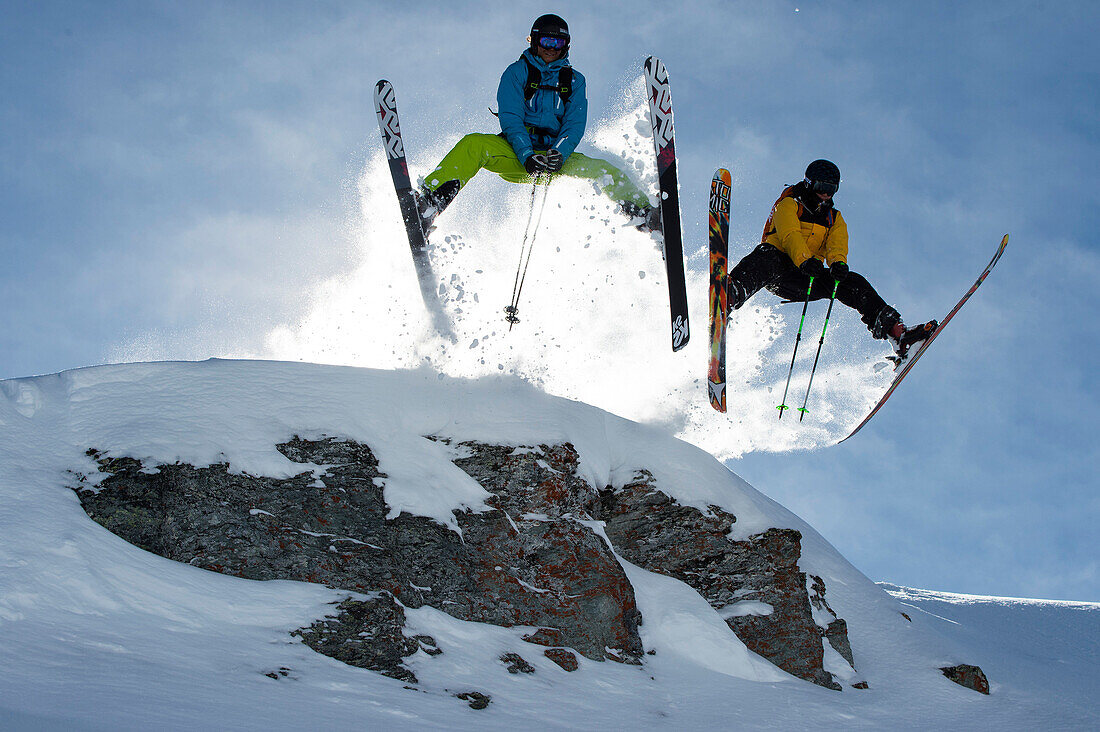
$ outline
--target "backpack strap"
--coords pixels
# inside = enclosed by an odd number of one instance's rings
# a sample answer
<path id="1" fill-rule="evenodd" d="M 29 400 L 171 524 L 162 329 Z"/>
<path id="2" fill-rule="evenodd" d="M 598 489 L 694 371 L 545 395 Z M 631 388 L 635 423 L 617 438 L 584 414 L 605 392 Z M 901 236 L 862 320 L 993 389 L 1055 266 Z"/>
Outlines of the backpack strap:
<path id="1" fill-rule="evenodd" d="M 776 208 L 784 198 L 792 197 L 794 189 L 797 184 L 786 187 L 779 197 L 772 206 L 771 211 L 765 225 L 762 236 L 761 243 L 766 243 L 768 237 L 776 232 L 776 228 L 773 223 L 773 219 Z M 795 199 L 798 206 L 798 214 L 801 215 L 803 207 L 801 203 Z"/>
<path id="2" fill-rule="evenodd" d="M 559 70 L 558 79 L 558 92 L 563 104 L 567 104 L 573 92 L 573 77 L 574 75 L 572 66 L 564 66 Z"/>

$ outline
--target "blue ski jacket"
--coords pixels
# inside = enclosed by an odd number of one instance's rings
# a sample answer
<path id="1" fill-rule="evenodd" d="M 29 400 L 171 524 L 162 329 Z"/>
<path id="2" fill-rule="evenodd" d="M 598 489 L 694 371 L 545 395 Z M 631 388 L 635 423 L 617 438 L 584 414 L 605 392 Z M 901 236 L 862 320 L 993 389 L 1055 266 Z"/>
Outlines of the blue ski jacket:
<path id="1" fill-rule="evenodd" d="M 508 66 L 503 73 L 497 90 L 498 115 L 502 132 L 522 164 L 537 150 L 545 150 L 556 146 L 566 160 L 579 143 L 586 127 L 587 113 L 586 83 L 579 71 L 573 70 L 572 92 L 567 103 L 563 102 L 556 89 L 537 89 L 528 101 L 524 101 L 524 89 L 528 76 L 528 66 L 524 58 L 542 72 L 541 86 L 557 87 L 559 70 L 568 65 L 567 54 L 547 65 L 535 52 L 527 48 L 520 59 Z"/>

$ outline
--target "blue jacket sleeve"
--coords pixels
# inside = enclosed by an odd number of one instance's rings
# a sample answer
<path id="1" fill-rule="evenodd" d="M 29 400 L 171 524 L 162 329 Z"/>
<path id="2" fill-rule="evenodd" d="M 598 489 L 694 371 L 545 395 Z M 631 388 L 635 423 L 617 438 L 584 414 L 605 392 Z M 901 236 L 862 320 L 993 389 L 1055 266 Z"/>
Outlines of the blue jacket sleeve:
<path id="1" fill-rule="evenodd" d="M 527 76 L 525 62 L 521 59 L 508 66 L 503 73 L 497 91 L 498 117 L 502 131 L 516 154 L 521 164 L 534 152 L 524 121 L 524 104 L 523 89 Z"/>
<path id="2" fill-rule="evenodd" d="M 554 146 L 562 153 L 563 158 L 567 159 L 579 144 L 586 129 L 587 113 L 586 83 L 582 74 L 574 69 L 573 74 L 573 90 L 566 107 L 559 134 Z"/>

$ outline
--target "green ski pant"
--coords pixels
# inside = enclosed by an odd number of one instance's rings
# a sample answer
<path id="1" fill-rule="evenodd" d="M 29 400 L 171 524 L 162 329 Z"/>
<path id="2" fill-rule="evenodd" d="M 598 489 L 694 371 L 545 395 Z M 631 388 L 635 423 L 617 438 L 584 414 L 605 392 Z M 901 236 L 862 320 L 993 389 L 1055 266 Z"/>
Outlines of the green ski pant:
<path id="1" fill-rule="evenodd" d="M 461 189 L 482 167 L 497 174 L 504 180 L 515 183 L 533 183 L 533 177 L 528 174 L 507 140 L 498 135 L 482 133 L 472 133 L 464 136 L 444 158 L 434 170 L 425 176 L 426 187 L 433 191 L 448 181 L 457 180 Z M 651 205 L 647 196 L 621 171 L 609 162 L 574 152 L 567 159 L 558 175 L 597 180 L 602 179 L 602 191 L 615 201 L 632 203 L 640 207 L 647 208 Z"/>

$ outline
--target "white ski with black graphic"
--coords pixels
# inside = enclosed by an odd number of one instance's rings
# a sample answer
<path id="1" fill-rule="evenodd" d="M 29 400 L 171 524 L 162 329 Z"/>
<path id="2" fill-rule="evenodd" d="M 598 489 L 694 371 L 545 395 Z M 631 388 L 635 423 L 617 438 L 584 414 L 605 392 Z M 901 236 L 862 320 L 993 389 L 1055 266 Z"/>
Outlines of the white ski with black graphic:
<path id="1" fill-rule="evenodd" d="M 443 309 L 439 296 L 439 283 L 433 271 L 427 250 L 427 239 L 418 213 L 407 163 L 393 85 L 386 80 L 379 80 L 376 85 L 374 100 L 378 122 L 416 271 L 422 298 L 436 328 L 442 335 L 453 336 L 450 322 Z"/>
<path id="2" fill-rule="evenodd" d="M 644 68 L 657 167 L 666 272 L 669 286 L 673 352 L 685 347 L 690 336 L 677 178 L 673 115 L 668 73 L 663 63 L 655 57 L 650 57 L 645 61 Z"/>

